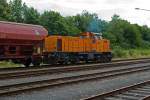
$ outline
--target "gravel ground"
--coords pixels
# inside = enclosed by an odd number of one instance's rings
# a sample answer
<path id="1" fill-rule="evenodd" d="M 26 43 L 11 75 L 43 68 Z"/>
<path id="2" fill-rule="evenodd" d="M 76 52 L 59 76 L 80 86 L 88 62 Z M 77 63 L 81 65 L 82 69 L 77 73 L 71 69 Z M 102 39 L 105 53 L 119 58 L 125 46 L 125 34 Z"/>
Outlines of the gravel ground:
<path id="1" fill-rule="evenodd" d="M 106 92 L 111 91 L 120 87 L 123 87 L 129 85 L 133 85 L 134 83 L 141 82 L 145 80 L 150 80 L 150 71 L 146 71 L 148 72 L 142 72 L 134 74 L 121 76 L 115 78 L 100 80 L 91 81 L 78 83 L 79 84 L 72 84 L 64 86 L 55 87 L 51 88 L 43 89 L 39 91 L 32 91 L 19 94 L 11 96 L 4 97 L 0 97 L 0 100 L 79 100 L 79 99 L 87 97 L 93 95 Z"/>
<path id="2" fill-rule="evenodd" d="M 26 82 L 30 82 L 42 80 L 54 79 L 59 78 L 66 77 L 75 76 L 87 74 L 92 73 L 102 72 L 114 70 L 128 68 L 139 67 L 145 65 L 150 65 L 150 63 L 147 63 L 143 64 L 137 64 L 125 66 L 119 67 L 115 67 L 111 68 L 111 67 L 101 69 L 101 68 L 98 70 L 99 69 L 93 70 L 80 71 L 74 72 L 69 72 L 53 74 L 48 75 L 36 76 L 23 78 L 11 79 L 4 80 L 0 80 L 0 86 L 10 85 L 13 84 L 17 84 Z"/>

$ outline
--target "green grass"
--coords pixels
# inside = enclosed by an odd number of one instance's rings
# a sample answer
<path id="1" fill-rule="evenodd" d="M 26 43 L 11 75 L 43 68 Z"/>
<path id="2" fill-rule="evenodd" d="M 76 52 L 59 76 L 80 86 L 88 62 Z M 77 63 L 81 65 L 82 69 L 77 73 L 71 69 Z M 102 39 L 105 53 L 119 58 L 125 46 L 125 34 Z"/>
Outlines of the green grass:
<path id="1" fill-rule="evenodd" d="M 7 68 L 18 67 L 22 66 L 19 64 L 15 64 L 10 61 L 0 61 L 0 68 Z"/>
<path id="2" fill-rule="evenodd" d="M 150 57 L 150 49 L 127 49 L 129 50 L 123 49 L 114 49 L 113 52 L 113 57 L 116 58 L 139 58 Z"/>

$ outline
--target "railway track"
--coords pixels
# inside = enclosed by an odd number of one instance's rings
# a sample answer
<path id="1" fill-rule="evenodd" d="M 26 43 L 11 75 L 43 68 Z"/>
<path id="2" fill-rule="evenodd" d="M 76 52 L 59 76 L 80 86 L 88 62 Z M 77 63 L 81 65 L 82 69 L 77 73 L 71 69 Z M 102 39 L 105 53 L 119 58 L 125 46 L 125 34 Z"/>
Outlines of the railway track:
<path id="1" fill-rule="evenodd" d="M 150 100 L 150 80 L 140 83 L 125 87 L 119 89 L 106 93 L 97 95 L 82 99 L 80 100 Z"/>
<path id="2" fill-rule="evenodd" d="M 6 71 L 7 70 L 3 71 L 5 70 L 1 71 L 0 69 L 0 77 L 1 81 L 3 79 L 8 79 L 25 77 L 38 76 L 49 74 L 57 73 L 68 72 L 75 71 L 90 70 L 100 69 L 109 68 L 113 68 L 117 67 L 130 65 L 134 64 L 145 63 L 149 63 L 150 61 L 150 59 L 143 59 L 145 60 L 141 59 L 143 60 L 126 61 L 117 62 L 104 64 L 96 64 L 80 65 L 75 66 L 57 67 L 53 67 L 39 68 L 23 69 L 10 70 Z"/>
<path id="3" fill-rule="evenodd" d="M 46 65 L 36 66 L 26 67 L 22 67 L 10 68 L 12 67 L 4 68 L 0 68 L 0 72 L 3 71 L 14 71 L 17 70 L 15 71 L 22 70 L 35 69 L 49 68 L 49 67 L 53 68 L 60 67 L 70 66 L 68 67 L 73 66 L 75 66 L 80 65 L 78 66 L 83 65 L 87 65 L 92 64 L 94 63 L 92 62 L 91 63 L 89 62 L 88 64 L 82 63 L 74 64 L 68 65 L 70 64 L 66 65 L 58 65 L 60 64 L 56 65 Z M 119 62 L 117 63 L 121 62 L 119 63 L 124 62 L 130 62 L 137 61 L 150 60 L 150 58 L 138 58 L 134 59 L 116 59 L 112 60 L 111 64 L 112 63 Z M 100 64 L 103 65 L 108 63 L 95 63 L 93 64 Z"/>
<path id="4" fill-rule="evenodd" d="M 17 84 L 8 85 L 4 86 L 0 86 L 0 96 L 4 95 L 8 95 L 20 92 L 23 92 L 29 90 L 27 91 L 31 90 L 44 88 L 49 87 L 49 88 L 51 87 L 63 85 L 71 84 L 79 82 L 83 82 L 95 80 L 105 79 L 109 79 L 115 77 L 117 77 L 123 75 L 127 75 L 135 73 L 148 71 L 150 70 L 150 66 L 148 65 L 146 66 L 142 66 L 135 68 L 127 68 L 115 70 L 107 71 L 106 72 L 94 73 L 87 74 L 75 76 L 64 77 L 60 78 L 56 78 L 48 80 L 44 80 L 31 82 L 28 82 Z"/>

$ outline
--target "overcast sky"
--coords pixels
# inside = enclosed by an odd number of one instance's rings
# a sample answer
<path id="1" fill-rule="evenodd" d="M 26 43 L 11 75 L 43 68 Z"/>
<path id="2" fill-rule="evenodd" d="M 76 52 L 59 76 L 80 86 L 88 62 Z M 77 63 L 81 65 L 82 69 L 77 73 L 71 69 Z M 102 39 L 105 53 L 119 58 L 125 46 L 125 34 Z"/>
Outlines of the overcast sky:
<path id="1" fill-rule="evenodd" d="M 137 23 L 141 25 L 148 25 L 150 28 L 150 12 L 136 10 L 133 8 L 137 8 L 137 7 L 146 9 L 150 9 L 150 0 L 23 0 L 24 3 L 25 1 L 27 5 L 32 6 L 37 9 L 41 12 L 42 12 L 45 10 L 52 10 L 60 12 L 63 16 L 72 15 L 76 15 L 74 14 L 80 13 L 84 10 L 86 10 L 92 13 L 97 13 L 99 17 L 99 18 L 107 20 L 111 20 L 112 15 L 116 14 L 120 15 L 120 17 L 129 21 L 133 23 Z"/>

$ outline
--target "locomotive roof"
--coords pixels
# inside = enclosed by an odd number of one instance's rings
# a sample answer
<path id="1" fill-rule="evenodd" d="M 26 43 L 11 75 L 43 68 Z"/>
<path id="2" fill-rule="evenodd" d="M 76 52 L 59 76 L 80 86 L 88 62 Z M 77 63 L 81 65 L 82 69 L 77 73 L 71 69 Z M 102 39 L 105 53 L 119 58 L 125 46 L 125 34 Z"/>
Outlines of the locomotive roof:
<path id="1" fill-rule="evenodd" d="M 42 26 L 38 25 L 26 24 L 13 22 L 1 21 L 0 22 L 0 39 L 15 39 L 30 40 L 40 40 L 44 39 L 47 35 L 48 33 L 46 29 Z"/>

